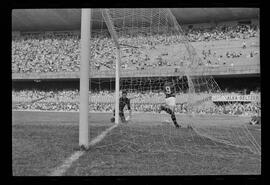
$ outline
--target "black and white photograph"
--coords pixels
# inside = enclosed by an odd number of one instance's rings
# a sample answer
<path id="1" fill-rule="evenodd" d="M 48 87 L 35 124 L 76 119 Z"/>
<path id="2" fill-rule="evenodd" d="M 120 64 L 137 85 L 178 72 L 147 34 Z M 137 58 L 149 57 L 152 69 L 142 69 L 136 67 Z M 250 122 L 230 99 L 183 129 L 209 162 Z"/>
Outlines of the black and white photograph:
<path id="1" fill-rule="evenodd" d="M 46 8 L 12 9 L 12 42 L 11 46 L 12 96 L 12 176 L 124 176 L 193 176 L 216 175 L 261 175 L 261 96 L 260 53 L 260 8 L 244 7 L 199 7 L 167 8 Z"/>

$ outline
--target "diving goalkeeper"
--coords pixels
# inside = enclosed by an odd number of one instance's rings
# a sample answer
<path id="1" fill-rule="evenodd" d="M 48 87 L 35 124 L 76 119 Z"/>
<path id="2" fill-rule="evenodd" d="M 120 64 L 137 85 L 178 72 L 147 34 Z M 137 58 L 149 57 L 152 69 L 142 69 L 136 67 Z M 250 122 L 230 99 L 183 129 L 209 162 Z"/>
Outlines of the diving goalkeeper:
<path id="1" fill-rule="evenodd" d="M 122 92 L 122 97 L 120 97 L 119 102 L 119 115 L 122 123 L 127 123 L 127 121 L 131 118 L 131 114 L 132 112 L 130 106 L 130 100 L 131 99 L 127 98 L 127 92 L 125 91 Z M 124 108 L 126 105 L 129 111 L 129 118 L 127 119 L 125 118 L 124 113 Z M 113 111 L 113 118 L 111 118 L 111 122 L 114 122 L 115 120 L 115 108 Z"/>
<path id="2" fill-rule="evenodd" d="M 175 110 L 176 101 L 175 92 L 175 86 L 173 82 L 169 82 L 167 80 L 164 85 L 164 91 L 166 98 L 165 96 L 165 100 L 166 104 L 165 105 L 161 105 L 158 111 L 160 113 L 162 111 L 164 111 L 171 115 L 171 118 L 176 128 L 180 128 L 180 125 L 177 123 L 175 113 L 174 114 Z"/>

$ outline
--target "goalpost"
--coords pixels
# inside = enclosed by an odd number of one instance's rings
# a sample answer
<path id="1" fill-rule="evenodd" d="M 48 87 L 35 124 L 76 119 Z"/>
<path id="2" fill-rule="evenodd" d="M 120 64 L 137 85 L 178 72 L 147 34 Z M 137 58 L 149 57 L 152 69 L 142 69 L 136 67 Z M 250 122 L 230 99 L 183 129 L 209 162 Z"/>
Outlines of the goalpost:
<path id="1" fill-rule="evenodd" d="M 81 52 L 80 73 L 80 100 L 79 121 L 79 145 L 81 148 L 88 149 L 89 146 L 88 141 L 89 136 L 88 129 L 88 119 L 89 105 L 88 107 L 89 99 L 89 72 L 90 46 L 91 30 L 90 25 L 91 27 L 91 22 L 88 20 L 91 20 L 91 9 L 82 9 L 81 14 Z"/>
<path id="2" fill-rule="evenodd" d="M 115 90 L 115 123 L 118 124 L 119 124 L 119 99 L 120 81 L 120 65 L 119 65 L 121 61 L 120 50 L 120 46 L 118 42 L 117 33 L 116 35 L 114 28 L 113 30 L 113 25 L 110 19 L 109 14 L 107 9 L 106 9 L 102 11 L 103 17 L 104 15 L 105 22 L 113 39 L 115 46 L 116 44 L 117 54 L 116 60 L 115 67 L 116 65 L 115 74 L 115 80 L 116 78 L 115 85 L 116 89 Z"/>
<path id="3" fill-rule="evenodd" d="M 81 16 L 81 53 L 80 76 L 80 93 L 79 128 L 79 146 L 83 149 L 89 149 L 89 129 L 88 125 L 89 123 L 88 118 L 89 106 L 89 70 L 90 54 L 90 49 L 91 27 L 91 9 L 82 9 Z M 112 36 L 117 49 L 117 54 L 115 76 L 116 81 L 115 82 L 115 124 L 119 124 L 119 100 L 120 78 L 120 67 L 119 65 L 121 60 L 120 51 L 120 47 L 117 36 L 114 29 L 107 10 L 103 10 L 102 14 L 103 14 L 105 21 L 110 33 Z"/>

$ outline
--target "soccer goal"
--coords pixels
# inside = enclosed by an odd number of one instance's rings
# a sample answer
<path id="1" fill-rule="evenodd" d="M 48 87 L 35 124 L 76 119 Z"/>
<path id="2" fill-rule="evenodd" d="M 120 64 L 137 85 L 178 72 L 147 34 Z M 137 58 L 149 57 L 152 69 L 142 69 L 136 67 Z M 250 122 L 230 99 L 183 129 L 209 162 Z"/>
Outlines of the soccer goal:
<path id="1" fill-rule="evenodd" d="M 176 20 L 170 9 L 162 8 L 140 9 L 82 9 L 81 36 L 80 101 L 79 145 L 88 148 L 89 140 L 89 127 L 88 112 L 105 112 L 103 118 L 109 125 L 115 109 L 115 120 L 113 124 L 119 125 L 117 133 L 112 133 L 103 143 L 103 147 L 114 146 L 114 150 L 121 150 L 120 143 L 134 153 L 177 152 L 189 152 L 195 155 L 204 155 L 210 146 L 216 146 L 218 154 L 223 155 L 217 147 L 227 147 L 226 154 L 235 154 L 240 150 L 260 155 L 261 149 L 259 145 L 244 123 L 236 118 L 225 118 L 221 116 L 212 114 L 199 114 L 205 110 L 222 112 L 224 108 L 223 104 L 215 105 L 212 100 L 213 95 L 223 96 L 222 92 L 214 78 L 210 75 L 209 68 L 202 61 L 186 36 L 180 20 Z M 185 129 L 188 125 L 192 127 L 192 132 L 188 131 L 190 140 L 186 139 L 180 135 L 170 120 L 170 116 L 164 112 L 158 113 L 159 106 L 165 102 L 165 96 L 163 92 L 163 84 L 168 81 L 174 84 L 176 96 L 176 106 L 175 110 L 177 122 Z M 132 118 L 124 125 L 119 117 L 119 100 L 122 91 L 126 91 L 131 103 Z M 193 141 L 194 147 L 190 149 L 183 147 Z M 121 139 L 125 134 L 129 135 L 128 139 Z M 176 143 L 183 138 L 182 145 Z M 124 111 L 126 118 L 128 113 L 125 107 Z M 119 140 L 115 141 L 114 136 L 119 136 Z M 141 140 L 148 135 L 150 139 Z M 199 145 L 206 146 L 202 150 Z"/>

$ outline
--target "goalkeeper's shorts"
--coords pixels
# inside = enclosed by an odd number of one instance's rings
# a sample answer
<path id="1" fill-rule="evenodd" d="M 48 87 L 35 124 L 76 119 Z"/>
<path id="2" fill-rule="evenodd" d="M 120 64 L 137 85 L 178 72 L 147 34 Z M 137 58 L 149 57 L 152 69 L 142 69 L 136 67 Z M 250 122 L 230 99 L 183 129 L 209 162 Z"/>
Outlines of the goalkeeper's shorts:
<path id="1" fill-rule="evenodd" d="M 170 98 L 166 98 L 165 101 L 166 105 L 171 106 L 175 106 L 176 104 L 176 98 L 174 97 L 168 97 Z"/>

